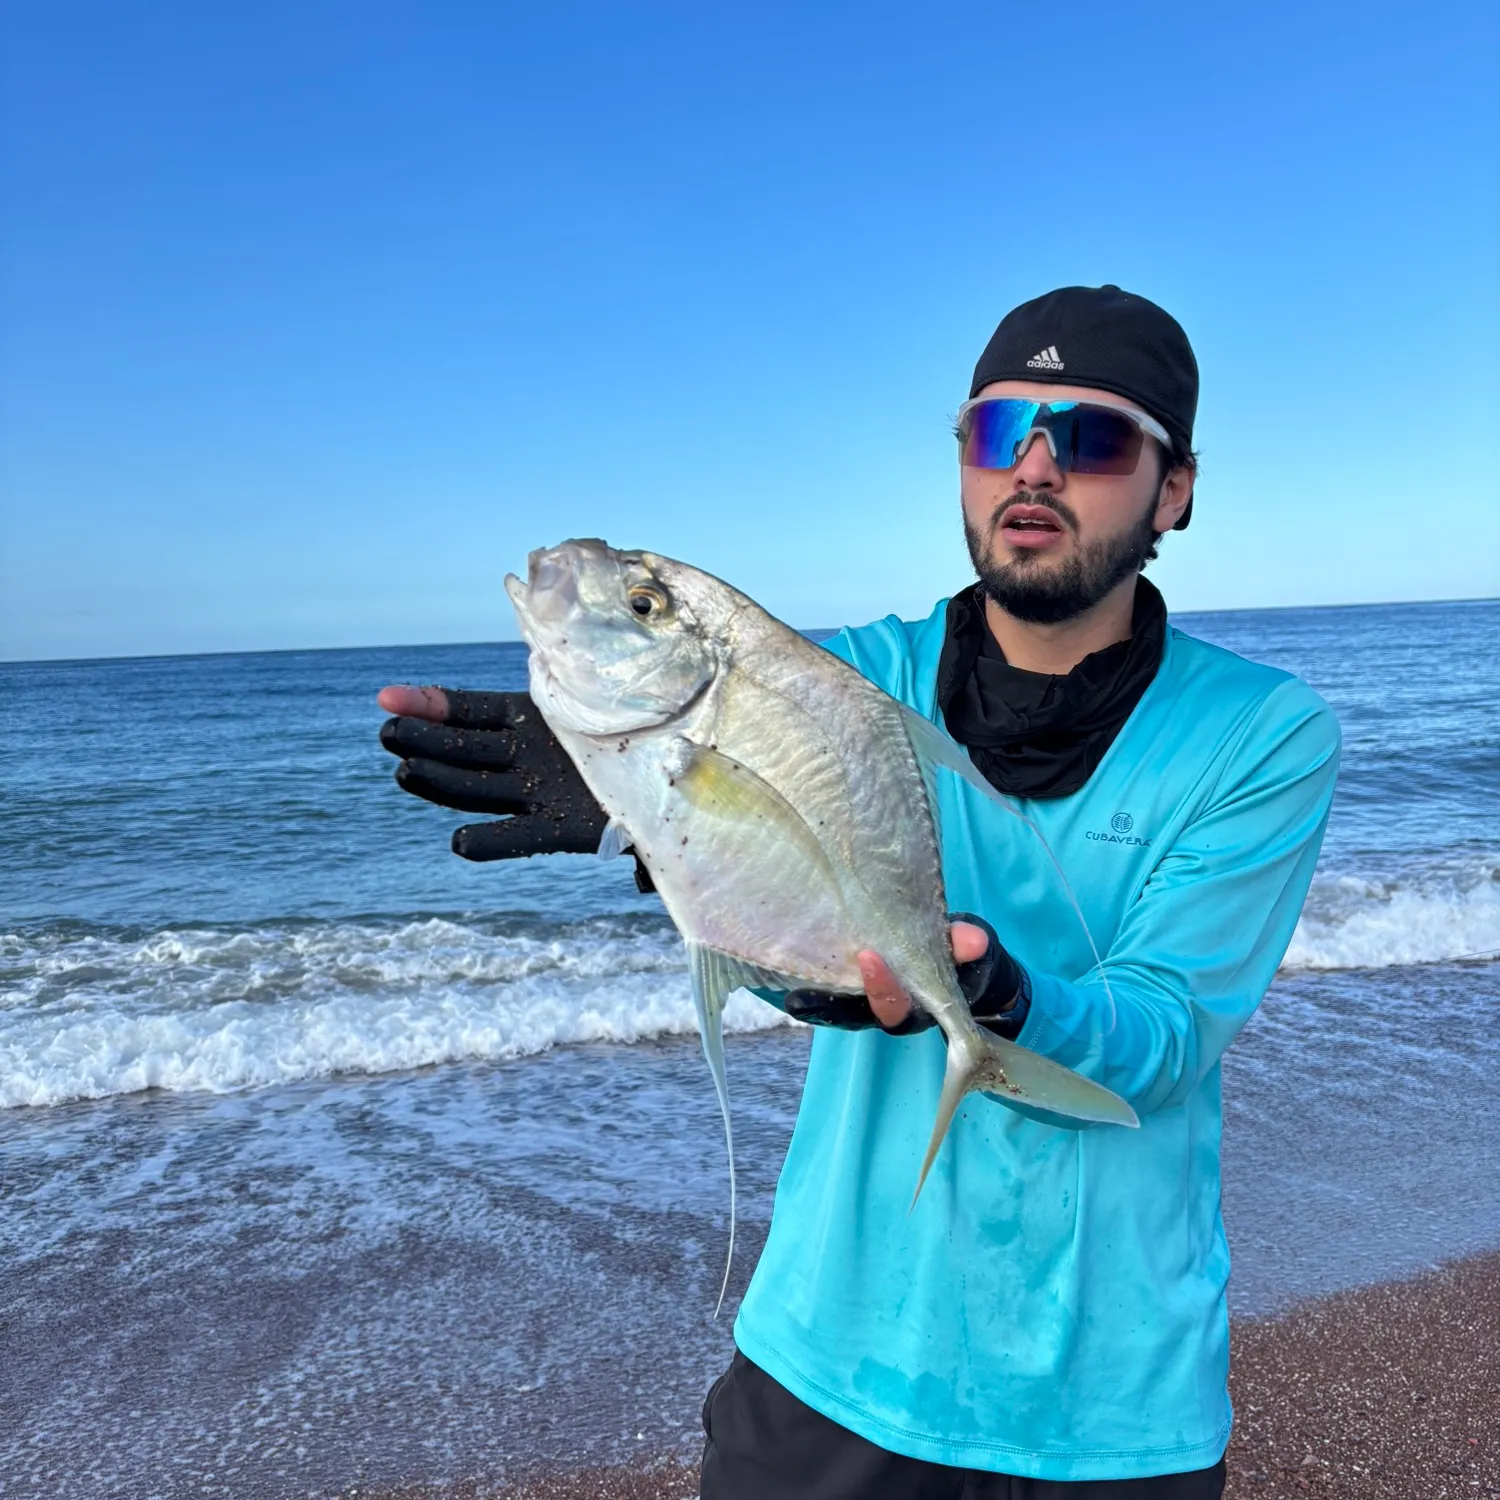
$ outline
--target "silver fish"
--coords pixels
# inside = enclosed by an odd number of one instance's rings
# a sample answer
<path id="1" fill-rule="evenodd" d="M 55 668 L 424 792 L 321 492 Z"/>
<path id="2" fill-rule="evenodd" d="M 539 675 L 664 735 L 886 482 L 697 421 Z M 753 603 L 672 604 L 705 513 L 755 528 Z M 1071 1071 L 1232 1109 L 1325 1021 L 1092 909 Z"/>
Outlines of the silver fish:
<path id="1" fill-rule="evenodd" d="M 1078 1119 L 1136 1126 L 1131 1106 L 1090 1080 L 979 1027 L 957 984 L 946 915 L 933 780 L 939 766 L 960 775 L 1015 815 L 947 735 L 719 579 L 650 552 L 621 552 L 598 540 L 574 540 L 530 554 L 528 581 L 504 580 L 530 651 L 530 695 L 610 818 L 600 854 L 635 848 L 686 943 L 701 1035 L 724 1119 L 731 1183 L 730 1264 L 733 1256 L 734 1170 L 722 1032 L 724 1001 L 740 986 L 864 993 L 856 954 L 878 951 L 904 990 L 937 1021 L 948 1041 L 945 1077 L 913 1204 L 962 1098 L 981 1089 Z"/>

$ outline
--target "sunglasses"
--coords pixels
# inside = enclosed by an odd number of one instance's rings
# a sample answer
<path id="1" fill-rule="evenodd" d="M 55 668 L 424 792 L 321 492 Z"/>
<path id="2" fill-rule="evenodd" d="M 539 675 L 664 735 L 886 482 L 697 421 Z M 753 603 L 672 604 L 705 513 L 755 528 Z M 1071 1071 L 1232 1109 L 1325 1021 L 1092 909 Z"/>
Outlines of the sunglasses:
<path id="1" fill-rule="evenodd" d="M 1019 398 L 998 397 L 969 400 L 959 408 L 955 426 L 963 466 L 997 470 L 1014 468 L 1034 432 L 1043 436 L 1059 469 L 1066 473 L 1124 476 L 1136 471 L 1146 436 L 1151 436 L 1170 452 L 1170 438 L 1163 427 L 1145 414 L 1128 407 L 1076 401 L 1044 402 Z"/>

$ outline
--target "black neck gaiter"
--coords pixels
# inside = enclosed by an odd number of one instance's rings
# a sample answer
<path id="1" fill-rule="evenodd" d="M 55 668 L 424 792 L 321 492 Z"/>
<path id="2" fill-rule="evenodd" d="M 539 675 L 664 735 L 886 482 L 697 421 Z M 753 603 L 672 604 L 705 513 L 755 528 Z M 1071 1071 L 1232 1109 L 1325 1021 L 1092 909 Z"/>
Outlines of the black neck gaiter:
<path id="1" fill-rule="evenodd" d="M 1078 791 L 1093 773 L 1156 674 L 1164 650 L 1167 612 L 1160 592 L 1143 577 L 1137 581 L 1131 637 L 1085 657 L 1069 674 L 1058 676 L 1027 671 L 1009 665 L 987 624 L 981 587 L 978 583 L 952 597 L 948 608 L 946 634 L 939 662 L 937 696 L 949 733 L 967 748 L 977 768 L 1000 792 L 1024 798 L 1058 798 Z"/>

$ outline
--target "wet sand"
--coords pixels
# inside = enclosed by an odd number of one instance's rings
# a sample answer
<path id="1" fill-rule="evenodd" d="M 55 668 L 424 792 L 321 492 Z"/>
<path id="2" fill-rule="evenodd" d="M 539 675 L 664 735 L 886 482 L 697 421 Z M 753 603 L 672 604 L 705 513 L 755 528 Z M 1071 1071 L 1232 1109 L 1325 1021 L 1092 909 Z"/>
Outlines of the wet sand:
<path id="1" fill-rule="evenodd" d="M 1231 1373 L 1237 1419 L 1230 1449 L 1231 1496 L 1319 1496 L 1334 1500 L 1441 1500 L 1451 1496 L 1500 1495 L 1500 1253 L 1460 1262 L 1415 1280 L 1349 1291 L 1299 1306 L 1274 1319 L 1241 1322 L 1235 1329 Z"/>
<path id="2" fill-rule="evenodd" d="M 1500 1496 L 1500 1253 L 1461 1261 L 1412 1280 L 1353 1290 L 1300 1304 L 1276 1317 L 1235 1322 L 1231 1377 L 1237 1423 L 1229 1452 L 1229 1500 L 1320 1497 L 1324 1500 L 1456 1500 L 1460 1497 Z M 674 1458 L 621 1467 L 586 1469 L 505 1482 L 477 1480 L 446 1486 L 336 1492 L 360 1500 L 682 1500 L 697 1493 L 695 1471 Z"/>

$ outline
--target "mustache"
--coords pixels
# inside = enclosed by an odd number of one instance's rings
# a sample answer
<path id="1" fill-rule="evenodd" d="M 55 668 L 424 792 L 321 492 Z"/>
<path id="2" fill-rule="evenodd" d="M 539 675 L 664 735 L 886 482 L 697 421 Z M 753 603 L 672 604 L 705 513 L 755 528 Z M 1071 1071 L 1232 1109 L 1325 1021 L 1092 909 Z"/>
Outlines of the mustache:
<path id="1" fill-rule="evenodd" d="M 991 517 L 989 528 L 991 536 L 1002 525 L 1008 513 L 1017 506 L 1026 505 L 1044 508 L 1052 512 L 1065 526 L 1076 534 L 1079 528 L 1077 515 L 1067 503 L 1049 494 L 1042 492 L 1030 492 L 1022 490 L 1017 492 L 1006 499 Z"/>

